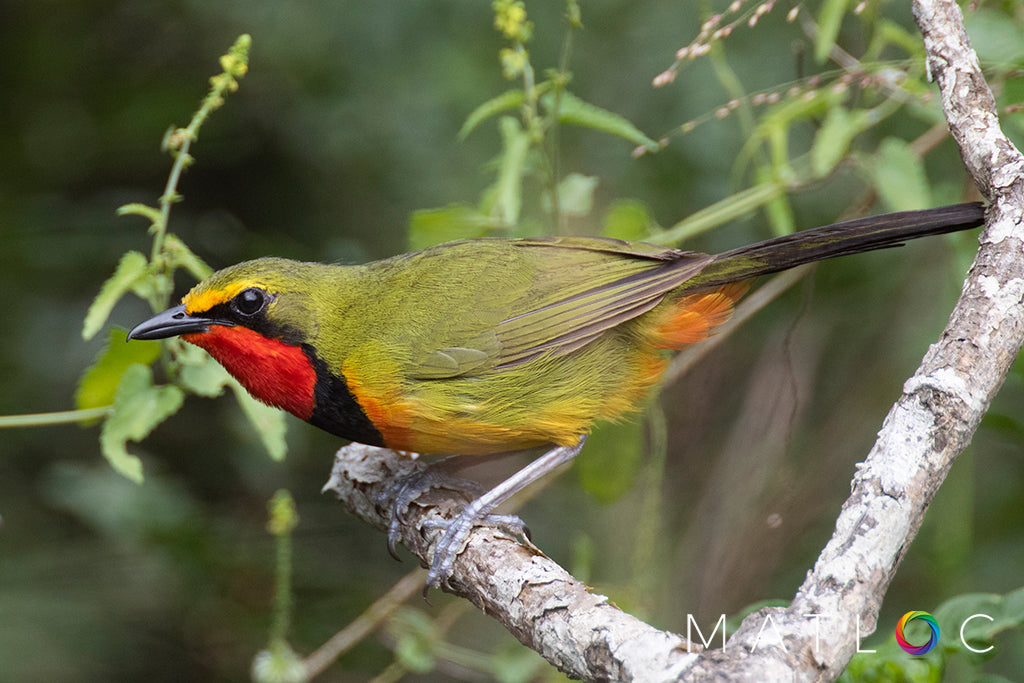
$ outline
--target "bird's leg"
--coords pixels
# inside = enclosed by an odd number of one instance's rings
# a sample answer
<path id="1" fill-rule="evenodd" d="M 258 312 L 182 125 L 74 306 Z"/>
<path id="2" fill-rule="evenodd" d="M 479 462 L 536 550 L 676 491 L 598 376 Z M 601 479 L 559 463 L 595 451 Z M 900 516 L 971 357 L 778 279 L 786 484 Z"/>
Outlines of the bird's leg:
<path id="1" fill-rule="evenodd" d="M 389 553 L 398 561 L 397 545 L 401 538 L 401 527 L 407 523 L 407 513 L 412 503 L 425 493 L 433 489 L 445 489 L 462 493 L 470 502 L 483 494 L 483 487 L 477 482 L 454 475 L 451 471 L 465 468 L 510 455 L 512 451 L 495 454 L 467 456 L 454 455 L 441 459 L 385 488 L 377 498 L 377 505 L 391 510 L 387 544 Z M 529 533 L 522 521 L 515 515 L 487 515 L 485 522 L 528 537 Z"/>
<path id="2" fill-rule="evenodd" d="M 572 459 L 580 452 L 586 440 L 586 435 L 582 435 L 576 444 L 569 446 L 558 446 L 548 451 L 505 480 L 471 502 L 454 519 L 430 524 L 445 527 L 445 532 L 435 546 L 427 581 L 427 587 L 437 587 L 448 580 L 453 570 L 455 558 L 461 552 L 470 532 L 474 526 L 507 516 L 493 516 L 489 513 L 525 487 Z M 507 526 L 499 522 L 498 526 Z"/>

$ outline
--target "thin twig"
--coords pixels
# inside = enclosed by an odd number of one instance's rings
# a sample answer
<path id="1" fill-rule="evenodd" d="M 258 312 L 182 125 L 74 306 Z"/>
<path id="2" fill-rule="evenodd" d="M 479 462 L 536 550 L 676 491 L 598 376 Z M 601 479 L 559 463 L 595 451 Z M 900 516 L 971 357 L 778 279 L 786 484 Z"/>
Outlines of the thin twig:
<path id="1" fill-rule="evenodd" d="M 303 663 L 307 679 L 312 679 L 321 673 L 339 657 L 364 639 L 381 625 L 397 608 L 422 589 L 426 575 L 425 570 L 417 569 L 405 575 L 355 619 L 306 658 Z"/>

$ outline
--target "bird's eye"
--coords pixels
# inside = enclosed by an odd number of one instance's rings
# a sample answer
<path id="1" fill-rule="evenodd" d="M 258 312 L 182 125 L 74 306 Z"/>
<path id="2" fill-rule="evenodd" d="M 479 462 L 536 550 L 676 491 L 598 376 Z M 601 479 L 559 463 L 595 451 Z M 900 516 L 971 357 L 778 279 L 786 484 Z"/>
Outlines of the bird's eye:
<path id="1" fill-rule="evenodd" d="M 239 313 L 246 316 L 250 316 L 256 314 L 264 307 L 266 300 L 266 295 L 262 290 L 255 288 L 248 288 L 236 295 L 232 301 L 232 307 Z"/>

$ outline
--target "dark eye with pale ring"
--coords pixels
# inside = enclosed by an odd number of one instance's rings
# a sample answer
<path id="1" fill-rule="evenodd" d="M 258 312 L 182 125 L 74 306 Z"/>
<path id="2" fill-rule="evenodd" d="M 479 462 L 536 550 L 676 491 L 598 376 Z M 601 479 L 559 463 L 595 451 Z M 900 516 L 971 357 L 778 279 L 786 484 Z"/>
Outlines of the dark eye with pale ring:
<path id="1" fill-rule="evenodd" d="M 246 316 L 252 316 L 259 312 L 264 308 L 267 298 L 266 293 L 260 289 L 254 288 L 247 288 L 234 297 L 231 302 L 231 307 L 240 314 Z"/>

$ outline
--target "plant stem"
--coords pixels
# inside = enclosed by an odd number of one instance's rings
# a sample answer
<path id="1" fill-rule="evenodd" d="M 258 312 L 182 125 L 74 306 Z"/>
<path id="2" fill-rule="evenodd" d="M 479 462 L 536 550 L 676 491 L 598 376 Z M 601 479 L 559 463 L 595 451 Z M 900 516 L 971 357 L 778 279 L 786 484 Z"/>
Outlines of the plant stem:
<path id="1" fill-rule="evenodd" d="M 159 218 L 153 225 L 153 244 L 151 254 L 151 262 L 158 265 L 158 272 L 166 275 L 167 264 L 163 262 L 163 252 L 171 205 L 180 199 L 177 190 L 177 185 L 186 166 L 192 159 L 189 153 L 190 144 L 197 139 L 199 129 L 213 111 L 223 105 L 225 95 L 238 89 L 238 79 L 245 74 L 251 38 L 248 34 L 242 34 L 226 55 L 221 58 L 223 72 L 211 79 L 211 88 L 187 127 L 169 131 L 164 140 L 164 146 L 175 158 L 163 195 L 159 198 L 160 208 Z M 168 276 L 154 294 L 155 310 L 166 306 L 172 285 Z"/>
<path id="2" fill-rule="evenodd" d="M 104 406 L 104 407 L 76 410 L 29 414 L 18 415 L 0 416 L 0 428 L 43 426 L 59 424 L 77 423 L 102 418 L 111 412 L 113 406 Z"/>

